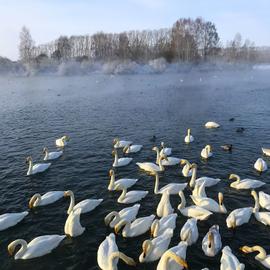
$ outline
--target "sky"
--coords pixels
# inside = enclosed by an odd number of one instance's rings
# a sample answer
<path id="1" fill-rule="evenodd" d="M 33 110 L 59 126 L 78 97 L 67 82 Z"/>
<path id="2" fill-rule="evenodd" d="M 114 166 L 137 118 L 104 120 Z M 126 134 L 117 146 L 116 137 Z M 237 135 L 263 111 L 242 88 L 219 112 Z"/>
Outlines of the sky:
<path id="1" fill-rule="evenodd" d="M 190 18 L 202 17 L 215 23 L 221 40 L 224 44 L 233 38 L 238 31 L 244 39 L 248 38 L 260 46 L 270 45 L 270 18 L 269 14 L 270 8 L 270 0 L 158 0 L 0 0 L 0 56 L 4 56 L 14 60 L 18 59 L 18 53 L 19 33 L 23 25 L 29 28 L 33 39 L 38 44 L 46 43 L 55 39 L 62 35 L 75 35 L 92 34 L 98 31 L 111 32 L 119 32 L 127 30 L 134 30 L 168 28 L 172 26 L 177 19 L 185 17 L 192 17 Z"/>

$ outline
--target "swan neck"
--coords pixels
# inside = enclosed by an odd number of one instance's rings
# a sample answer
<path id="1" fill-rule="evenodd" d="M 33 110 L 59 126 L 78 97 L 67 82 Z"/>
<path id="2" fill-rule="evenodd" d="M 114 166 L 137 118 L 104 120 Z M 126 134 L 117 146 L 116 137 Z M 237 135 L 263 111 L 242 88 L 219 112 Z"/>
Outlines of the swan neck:
<path id="1" fill-rule="evenodd" d="M 168 264 L 170 259 L 174 261 L 178 264 L 184 268 L 188 269 L 187 268 L 187 264 L 186 261 L 179 256 L 175 253 L 172 251 L 167 251 L 163 256 L 165 257 L 164 261 L 164 265 L 163 265 L 162 269 L 169 269 L 169 265 Z"/>
<path id="2" fill-rule="evenodd" d="M 27 174 L 29 175 L 32 174 L 33 165 L 33 161 L 31 160 L 29 160 L 29 165 Z"/>
<path id="3" fill-rule="evenodd" d="M 19 249 L 15 255 L 16 258 L 22 258 L 27 249 L 27 243 L 26 241 L 22 239 L 20 239 L 13 241 L 8 247 L 8 249 L 12 248 L 13 250 L 15 249 L 17 245 L 21 245 L 20 249 Z"/>
<path id="4" fill-rule="evenodd" d="M 256 246 L 252 248 L 254 249 L 254 250 L 259 252 L 259 253 L 255 258 L 259 260 L 263 260 L 265 259 L 267 255 L 265 250 L 261 247 L 260 246 Z"/>
<path id="5" fill-rule="evenodd" d="M 253 194 L 252 192 L 253 199 L 254 197 L 255 204 L 253 210 L 254 213 L 259 211 L 260 208 L 258 196 L 256 192 L 254 192 Z"/>
<path id="6" fill-rule="evenodd" d="M 119 198 L 119 201 L 123 201 L 126 196 L 127 190 L 128 189 L 124 188 L 123 187 L 122 192 Z"/>
<path id="7" fill-rule="evenodd" d="M 117 166 L 118 164 L 118 153 L 116 149 L 115 152 L 114 157 L 115 155 L 114 161 L 114 165 Z"/>
<path id="8" fill-rule="evenodd" d="M 45 160 L 47 160 L 49 156 L 49 152 L 46 148 L 45 153 L 44 161 Z"/>
<path id="9" fill-rule="evenodd" d="M 110 179 L 109 185 L 109 189 L 113 189 L 115 184 L 115 175 L 116 174 L 112 173 Z"/>
<path id="10" fill-rule="evenodd" d="M 73 192 L 70 192 L 70 204 L 67 212 L 69 215 L 72 211 L 75 205 L 75 197 Z"/>
<path id="11" fill-rule="evenodd" d="M 182 209 L 185 208 L 186 204 L 186 202 L 184 194 L 181 190 L 179 193 L 180 199 L 181 197 L 181 202 L 178 207 L 178 209 Z"/>
<path id="12" fill-rule="evenodd" d="M 154 193 L 157 194 L 159 193 L 159 177 L 158 173 L 156 173 L 155 180 Z"/>
<path id="13" fill-rule="evenodd" d="M 114 259 L 118 258 L 125 262 L 128 265 L 133 265 L 133 266 L 135 265 L 135 261 L 130 257 L 128 257 L 128 256 L 121 252 L 117 251 L 118 252 L 114 252 L 110 254 L 109 259 L 110 262 L 109 267 L 111 267 L 107 270 L 114 270 L 115 268 L 113 264 Z"/>
<path id="14" fill-rule="evenodd" d="M 192 169 L 192 175 L 189 185 L 191 186 L 189 187 L 194 187 L 196 178 L 197 178 L 197 168 L 195 167 L 193 168 Z"/>
<path id="15" fill-rule="evenodd" d="M 114 211 L 113 211 L 107 215 L 104 219 L 106 225 L 110 224 L 111 225 L 113 224 L 111 223 L 116 224 L 120 221 L 120 216 L 118 212 Z"/>
<path id="16" fill-rule="evenodd" d="M 160 229 L 160 224 L 159 220 L 155 220 L 152 224 L 151 229 L 151 233 L 153 237 L 156 237 L 158 235 L 159 227 Z"/>
<path id="17" fill-rule="evenodd" d="M 161 171 L 164 171 L 164 166 L 162 164 L 162 157 L 160 156 L 158 161 L 159 167 Z"/>

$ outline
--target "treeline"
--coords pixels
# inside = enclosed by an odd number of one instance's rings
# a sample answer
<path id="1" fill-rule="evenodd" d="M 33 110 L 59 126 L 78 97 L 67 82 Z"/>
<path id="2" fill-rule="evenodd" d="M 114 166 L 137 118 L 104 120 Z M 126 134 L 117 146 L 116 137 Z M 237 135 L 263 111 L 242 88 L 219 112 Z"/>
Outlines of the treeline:
<path id="1" fill-rule="evenodd" d="M 192 19 L 178 19 L 171 28 L 167 29 L 136 31 L 131 31 L 119 33 L 106 33 L 100 32 L 92 35 L 76 36 L 67 37 L 63 36 L 52 42 L 36 46 L 30 34 L 30 31 L 24 26 L 21 32 L 19 49 L 20 51 L 20 59 L 25 63 L 39 62 L 51 60 L 58 63 L 72 61 L 80 62 L 87 61 L 100 61 L 129 60 L 139 63 L 145 63 L 152 59 L 163 58 L 168 62 L 195 62 L 217 58 L 223 59 L 227 61 L 256 61 L 258 54 L 254 43 L 248 40 L 242 41 L 241 35 L 237 34 L 233 40 L 222 46 L 215 24 L 202 18 Z"/>

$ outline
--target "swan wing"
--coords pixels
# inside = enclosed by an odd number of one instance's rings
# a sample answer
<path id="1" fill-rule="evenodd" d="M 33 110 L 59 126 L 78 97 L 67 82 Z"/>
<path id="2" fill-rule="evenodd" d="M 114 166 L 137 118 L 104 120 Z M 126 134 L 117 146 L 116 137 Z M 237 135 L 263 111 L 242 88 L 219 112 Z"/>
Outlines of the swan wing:
<path id="1" fill-rule="evenodd" d="M 160 170 L 159 166 L 153 163 L 149 162 L 145 162 L 143 163 L 136 163 L 141 169 L 147 171 L 151 172 L 156 171 L 160 171 Z"/>
<path id="2" fill-rule="evenodd" d="M 80 213 L 86 213 L 91 211 L 95 209 L 103 200 L 104 199 L 87 199 L 85 200 L 84 200 L 80 202 L 74 206 L 73 211 L 77 211 L 75 210 L 80 209 L 83 211 Z"/>
<path id="3" fill-rule="evenodd" d="M 137 179 L 128 179 L 122 178 L 124 179 L 120 179 L 116 181 L 114 186 L 115 186 L 119 184 L 124 187 L 127 188 L 127 189 L 135 184 L 137 184 L 135 183 L 139 180 Z"/>
<path id="4" fill-rule="evenodd" d="M 178 183 L 171 183 L 169 184 L 168 184 L 160 189 L 159 193 L 168 192 L 170 194 L 177 194 L 181 191 L 185 189 L 187 185 L 187 183 L 180 184 Z"/>
<path id="5" fill-rule="evenodd" d="M 259 202 L 262 208 L 266 208 L 264 209 L 270 210 L 270 195 L 262 191 L 260 191 L 259 194 Z"/>
<path id="6" fill-rule="evenodd" d="M 41 163 L 33 165 L 32 171 L 32 175 L 33 174 L 45 171 L 46 170 L 50 167 L 51 163 Z"/>
<path id="7" fill-rule="evenodd" d="M 263 155 L 264 153 L 266 156 L 270 156 L 270 149 L 268 148 L 262 148 Z"/>
<path id="8" fill-rule="evenodd" d="M 43 205 L 47 205 L 55 202 L 60 199 L 64 196 L 64 191 L 52 191 L 48 192 L 41 196 L 41 200 L 39 205 L 41 206 Z"/>

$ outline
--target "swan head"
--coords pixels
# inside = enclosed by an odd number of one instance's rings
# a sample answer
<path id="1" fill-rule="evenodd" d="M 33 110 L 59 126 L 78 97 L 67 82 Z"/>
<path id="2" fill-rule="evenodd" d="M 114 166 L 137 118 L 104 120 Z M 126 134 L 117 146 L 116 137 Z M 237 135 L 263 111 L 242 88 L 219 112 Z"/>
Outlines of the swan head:
<path id="1" fill-rule="evenodd" d="M 206 145 L 206 147 L 204 147 L 210 151 L 208 152 L 212 152 L 212 146 L 210 145 Z"/>
<path id="2" fill-rule="evenodd" d="M 29 207 L 30 209 L 34 208 L 34 206 L 37 200 L 41 198 L 41 195 L 37 193 L 33 195 L 29 202 Z"/>
<path id="3" fill-rule="evenodd" d="M 119 138 L 115 138 L 114 137 L 113 142 L 114 145 L 118 143 L 119 142 Z"/>
<path id="4" fill-rule="evenodd" d="M 153 245 L 151 241 L 152 240 L 145 240 L 142 245 L 142 252 L 139 258 L 140 263 L 141 262 L 145 262 L 144 261 L 146 257 L 151 251 L 153 247 Z"/>
<path id="5" fill-rule="evenodd" d="M 181 167 L 182 166 L 188 164 L 189 162 L 185 159 L 181 159 L 180 162 Z"/>
<path id="6" fill-rule="evenodd" d="M 157 152 L 158 151 L 159 151 L 158 147 L 156 146 L 155 145 L 152 149 L 152 150 Z"/>
<path id="7" fill-rule="evenodd" d="M 67 135 L 64 135 L 62 138 L 62 140 L 67 141 L 71 140 L 69 139 L 71 138 Z"/>
<path id="8" fill-rule="evenodd" d="M 26 163 L 32 162 L 32 157 L 30 156 L 29 155 L 26 159 Z"/>
<path id="9" fill-rule="evenodd" d="M 8 245 L 8 252 L 11 257 L 14 253 L 17 246 L 20 245 L 23 247 L 26 247 L 27 245 L 26 241 L 22 239 L 19 239 L 15 240 Z M 16 259 L 16 256 L 15 257 Z"/>
<path id="10" fill-rule="evenodd" d="M 48 148 L 46 147 L 44 147 L 43 150 L 43 154 L 47 153 L 48 152 Z"/>
<path id="11" fill-rule="evenodd" d="M 116 224 L 114 228 L 115 234 L 117 235 L 121 229 L 129 223 L 130 224 L 129 222 L 125 220 L 122 220 Z M 122 233 L 125 238 L 124 232 L 122 232 Z"/>
<path id="12" fill-rule="evenodd" d="M 165 143 L 163 142 L 161 142 L 161 147 L 164 148 L 165 147 Z"/>
<path id="13" fill-rule="evenodd" d="M 234 174 L 230 174 L 229 176 L 229 180 L 233 180 L 236 179 L 237 181 L 241 179 L 240 178 L 238 175 Z"/>
<path id="14" fill-rule="evenodd" d="M 191 165 L 191 169 L 197 169 L 198 167 L 199 166 L 195 163 L 192 163 Z"/>
<path id="15" fill-rule="evenodd" d="M 74 193 L 70 190 L 68 190 L 64 192 L 64 197 L 68 197 L 74 195 Z"/>
<path id="16" fill-rule="evenodd" d="M 251 194 L 255 199 L 257 196 L 257 192 L 254 190 L 253 191 L 252 189 Z"/>
<path id="17" fill-rule="evenodd" d="M 110 169 L 109 174 L 109 176 L 113 176 L 115 173 L 113 169 Z"/>

